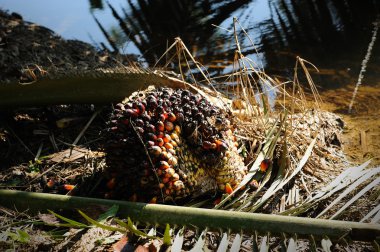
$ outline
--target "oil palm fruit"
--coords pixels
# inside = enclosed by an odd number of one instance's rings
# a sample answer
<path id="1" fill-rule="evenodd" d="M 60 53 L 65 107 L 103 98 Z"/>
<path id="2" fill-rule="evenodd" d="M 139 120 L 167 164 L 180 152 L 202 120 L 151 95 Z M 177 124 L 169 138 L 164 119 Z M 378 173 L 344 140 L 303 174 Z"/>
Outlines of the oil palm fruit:
<path id="1" fill-rule="evenodd" d="M 229 114 L 213 105 L 201 96 L 182 89 L 175 90 L 167 88 L 162 88 L 144 92 L 130 97 L 123 103 L 116 104 L 108 124 L 107 139 L 105 144 L 107 168 L 106 173 L 107 197 L 148 202 L 154 198 L 154 202 L 165 202 L 191 196 L 196 196 L 211 190 L 225 190 L 226 184 L 233 189 L 243 178 L 246 173 L 246 167 L 238 153 Z"/>

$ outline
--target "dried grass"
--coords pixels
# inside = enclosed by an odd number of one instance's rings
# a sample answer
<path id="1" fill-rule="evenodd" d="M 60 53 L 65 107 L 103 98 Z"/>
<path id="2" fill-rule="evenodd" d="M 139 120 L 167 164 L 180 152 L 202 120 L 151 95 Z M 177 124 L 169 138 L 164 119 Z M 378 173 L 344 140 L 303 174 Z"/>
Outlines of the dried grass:
<path id="1" fill-rule="evenodd" d="M 254 62 L 242 54 L 237 36 L 235 36 L 236 45 L 237 49 L 233 63 L 233 71 L 230 75 L 210 78 L 205 67 L 195 60 L 181 40 L 177 38 L 173 45 L 168 48 L 164 55 L 172 55 L 164 66 L 174 65 L 179 66 L 182 78 L 201 91 L 206 98 L 234 115 L 237 131 L 236 135 L 241 143 L 241 151 L 247 151 L 246 162 L 250 172 L 247 176 L 231 195 L 227 195 L 215 208 L 224 208 L 229 201 L 227 208 L 242 211 L 256 211 L 258 207 L 268 203 L 259 211 L 268 211 L 271 206 L 270 212 L 280 212 L 300 202 L 309 195 L 311 191 L 321 187 L 332 180 L 342 169 L 347 162 L 339 147 L 334 145 L 341 130 L 341 119 L 334 115 L 320 110 L 321 99 L 306 65 L 314 66 L 310 62 L 298 57 L 296 61 L 293 81 L 281 82 L 270 77 Z M 299 68 L 302 70 L 309 86 L 314 102 L 310 103 L 302 88 L 305 84 L 299 82 Z M 264 158 L 274 161 L 275 170 L 270 167 L 265 175 L 260 174 L 259 167 Z M 253 179 L 257 179 L 259 183 L 259 188 L 255 190 L 243 190 Z M 283 194 L 282 204 L 275 196 L 275 192 L 293 190 Z M 289 200 L 291 191 L 297 191 L 296 199 Z M 235 19 L 235 34 L 239 23 Z M 194 75 L 194 68 L 198 74 L 198 80 Z M 271 96 L 274 92 L 276 96 L 275 102 Z"/>

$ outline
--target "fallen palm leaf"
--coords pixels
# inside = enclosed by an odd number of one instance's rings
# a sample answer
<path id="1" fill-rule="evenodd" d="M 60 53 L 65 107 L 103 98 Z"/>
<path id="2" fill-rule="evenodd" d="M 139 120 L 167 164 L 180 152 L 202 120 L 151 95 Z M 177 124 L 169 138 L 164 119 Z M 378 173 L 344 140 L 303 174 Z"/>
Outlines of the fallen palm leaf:
<path id="1" fill-rule="evenodd" d="M 289 238 L 287 249 L 287 252 L 295 252 L 297 251 L 297 247 L 296 240 L 293 238 Z"/>
<path id="2" fill-rule="evenodd" d="M 252 236 L 252 250 L 256 252 L 260 251 L 259 250 L 258 237 L 258 236 L 257 232 L 254 232 Z"/>
<path id="3" fill-rule="evenodd" d="M 345 170 L 331 182 L 327 185 L 320 189 L 315 192 L 304 201 L 296 207 L 285 211 L 280 214 L 285 215 L 298 215 L 307 211 L 318 204 L 320 201 L 325 200 L 334 195 L 341 190 L 350 185 L 355 181 L 360 178 L 363 174 L 363 170 L 370 164 L 370 160 L 361 165 L 348 168 Z"/>
<path id="4" fill-rule="evenodd" d="M 103 104 L 111 102 L 119 102 L 137 90 L 142 90 L 148 88 L 149 83 L 154 83 L 159 86 L 176 87 L 186 87 L 187 83 L 165 75 L 165 72 L 140 69 L 134 68 L 122 67 L 122 68 L 103 70 L 92 70 L 87 72 L 57 73 L 50 73 L 48 77 L 42 79 L 32 84 L 26 85 L 15 84 L 9 85 L 0 85 L 0 109 L 16 107 L 39 106 L 57 104 L 76 104 L 92 103 Z M 18 94 L 16 95 L 8 95 L 10 94 Z"/>
<path id="5" fill-rule="evenodd" d="M 78 210 L 79 214 L 84 218 L 91 224 L 97 227 L 110 231 L 117 231 L 122 233 L 126 231 L 123 229 L 118 228 L 103 224 L 91 218 L 80 210 Z"/>
<path id="6" fill-rule="evenodd" d="M 116 232 L 125 233 L 128 231 L 138 236 L 154 239 L 159 238 L 149 232 L 148 234 L 138 230 L 133 224 L 129 217 L 126 223 L 116 218 L 113 219 L 124 229 L 104 224 L 104 221 L 109 218 L 115 216 L 119 208 L 117 204 L 112 206 L 106 212 L 100 215 L 97 221 L 93 219 L 80 210 L 78 210 L 79 214 L 91 224 L 94 226 L 101 228 L 105 230 Z M 52 214 L 63 221 L 67 222 L 67 225 L 63 224 L 53 223 L 54 226 L 66 227 L 83 228 L 88 228 L 92 227 L 60 215 L 50 210 L 47 210 Z M 170 234 L 167 234 L 167 231 L 165 229 L 164 241 L 165 245 L 168 241 L 168 237 L 170 240 Z M 168 224 L 166 228 L 170 230 L 170 226 Z"/>
<path id="7" fill-rule="evenodd" d="M 66 222 L 73 227 L 80 228 L 88 228 L 89 226 L 87 225 L 73 220 L 60 215 L 50 210 L 47 211 L 52 214 L 58 218 Z"/>
<path id="8" fill-rule="evenodd" d="M 223 233 L 222 239 L 221 240 L 219 244 L 217 252 L 226 252 L 228 247 L 228 237 L 227 233 Z"/>
<path id="9" fill-rule="evenodd" d="M 205 236 L 207 232 L 207 230 L 204 230 L 199 236 L 199 237 L 196 243 L 192 249 L 189 251 L 192 252 L 204 251 L 203 246 L 204 248 L 205 240 Z"/>
<path id="10" fill-rule="evenodd" d="M 296 174 L 298 174 L 303 167 L 307 161 L 312 152 L 312 150 L 316 142 L 317 138 L 314 138 L 312 142 L 309 145 L 304 155 L 297 166 L 297 168 L 293 171 L 291 175 L 286 178 L 286 179 L 278 181 L 278 183 L 273 183 L 272 185 L 265 193 L 253 206 L 249 211 L 253 212 L 257 209 L 263 204 L 272 196 L 278 191 L 284 187 Z"/>
<path id="11" fill-rule="evenodd" d="M 369 184 L 358 193 L 351 199 L 341 208 L 329 218 L 332 219 L 333 219 L 340 215 L 343 211 L 347 208 L 359 198 L 367 192 L 373 188 L 379 185 L 380 181 L 380 178 L 377 178 Z"/>
<path id="12" fill-rule="evenodd" d="M 118 205 L 113 205 L 113 206 L 109 208 L 106 212 L 100 215 L 99 216 L 97 220 L 98 222 L 103 223 L 108 219 L 112 217 L 115 217 L 117 213 L 119 210 L 119 209 Z"/>
<path id="13" fill-rule="evenodd" d="M 127 222 L 128 223 L 126 223 L 121 220 L 117 218 L 114 218 L 115 222 L 119 224 L 121 226 L 125 228 L 124 232 L 125 231 L 128 230 L 132 233 L 138 236 L 145 237 L 153 239 L 157 237 L 153 236 L 150 236 L 150 235 L 143 232 L 137 229 L 130 218 L 128 216 Z"/>
<path id="14" fill-rule="evenodd" d="M 329 240 L 331 239 L 325 238 L 323 239 L 322 239 L 321 243 L 322 247 L 325 252 L 331 252 L 330 247 L 332 246 L 332 242 Z"/>
<path id="15" fill-rule="evenodd" d="M 378 223 L 380 219 L 380 211 L 378 211 L 374 218 L 371 220 L 371 223 L 376 224 L 374 223 Z"/>
<path id="16" fill-rule="evenodd" d="M 263 236 L 261 242 L 260 248 L 260 252 L 268 252 L 269 250 L 269 232 L 267 236 Z"/>
<path id="17" fill-rule="evenodd" d="M 163 244 L 168 246 L 171 245 L 171 241 L 170 226 L 169 224 L 166 224 L 166 228 L 165 228 L 163 240 Z"/>
<path id="18" fill-rule="evenodd" d="M 378 169 L 370 169 L 368 170 L 358 179 L 347 188 L 346 187 L 345 191 L 340 194 L 334 201 L 330 203 L 330 205 L 325 208 L 321 213 L 317 215 L 317 219 L 318 218 L 328 211 L 356 188 L 361 184 L 364 182 L 366 182 L 370 177 L 374 176 L 379 173 L 380 173 L 380 168 L 376 168 Z"/>
<path id="19" fill-rule="evenodd" d="M 173 244 L 171 250 L 173 252 L 181 252 L 182 247 L 184 239 L 184 228 L 181 228 L 177 233 L 175 239 L 174 238 Z"/>
<path id="20" fill-rule="evenodd" d="M 240 234 L 236 234 L 236 235 L 233 241 L 231 246 L 230 251 L 240 251 L 241 244 L 242 240 L 242 238 Z"/>
<path id="21" fill-rule="evenodd" d="M 16 232 L 11 232 L 9 231 L 5 232 L 6 237 L 0 240 L 1 241 L 7 240 L 7 237 L 10 237 L 14 243 L 15 242 L 28 243 L 30 239 L 30 235 L 26 232 L 22 230 L 16 230 Z"/>
<path id="22" fill-rule="evenodd" d="M 380 205 L 379 205 L 373 209 L 364 217 L 359 221 L 362 222 L 363 222 L 370 218 L 375 214 L 377 213 L 377 215 L 379 214 L 380 210 Z"/>
<path id="23" fill-rule="evenodd" d="M 309 239 L 310 243 L 310 248 L 312 252 L 317 252 L 317 247 L 315 239 L 313 235 L 311 235 Z"/>
<path id="24" fill-rule="evenodd" d="M 380 251 L 380 247 L 379 243 L 375 240 L 373 242 L 373 247 L 375 250 L 373 251 Z"/>
<path id="25" fill-rule="evenodd" d="M 148 236 L 155 237 L 157 233 L 156 227 L 152 227 L 154 228 L 151 228 L 147 234 Z"/>

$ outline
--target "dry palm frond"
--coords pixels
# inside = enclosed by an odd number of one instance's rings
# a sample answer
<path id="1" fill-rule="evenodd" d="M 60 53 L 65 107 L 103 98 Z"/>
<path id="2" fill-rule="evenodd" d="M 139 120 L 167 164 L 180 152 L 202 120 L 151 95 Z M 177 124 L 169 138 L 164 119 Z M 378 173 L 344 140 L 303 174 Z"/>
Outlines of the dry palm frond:
<path id="1" fill-rule="evenodd" d="M 380 203 L 378 206 L 373 209 L 364 217 L 359 221 L 362 222 L 363 222 L 374 216 L 374 217 L 371 222 L 373 223 L 377 223 L 379 221 L 380 205 Z"/>
<path id="2" fill-rule="evenodd" d="M 297 194 L 296 200 L 290 200 L 286 209 L 278 210 L 284 214 L 299 215 L 312 209 L 322 202 L 336 197 L 329 207 L 319 214 L 321 216 L 343 199 L 353 188 L 362 183 L 369 183 L 355 198 L 331 217 L 338 215 L 359 196 L 378 185 L 376 178 L 372 183 L 368 182 L 372 174 L 376 173 L 376 169 L 361 174 L 358 168 L 355 173 L 349 174 L 353 167 L 344 172 L 328 185 L 331 175 L 338 175 L 339 169 L 334 172 L 326 169 L 319 160 L 336 156 L 337 162 L 345 163 L 342 153 L 328 146 L 330 135 L 338 134 L 339 128 L 332 124 L 335 119 L 338 124 L 340 119 L 320 111 L 321 99 L 307 67 L 309 65 L 316 69 L 311 63 L 299 57 L 296 62 L 294 78 L 292 82 L 280 83 L 266 75 L 262 69 L 257 68 L 257 64 L 244 56 L 239 49 L 239 42 L 236 36 L 237 50 L 233 66 L 234 72 L 230 75 L 225 77 L 225 82 L 232 85 L 224 85 L 216 82 L 216 78 L 209 79 L 205 68 L 191 56 L 189 51 L 179 38 L 165 53 L 176 47 L 176 54 L 171 59 L 177 59 L 183 79 L 191 79 L 194 85 L 207 83 L 207 85 L 197 87 L 201 90 L 208 90 L 204 94 L 210 98 L 215 97 L 221 106 L 232 111 L 237 118 L 238 130 L 237 135 L 248 145 L 252 147 L 250 154 L 252 161 L 248 174 L 238 187 L 230 194 L 223 197 L 220 203 L 215 206 L 216 209 L 221 208 L 234 209 L 238 211 L 256 211 L 261 207 L 276 204 L 276 196 L 280 191 L 284 191 L 295 178 L 301 178 L 302 184 L 298 182 L 298 187 L 293 186 L 288 194 L 282 195 L 286 202 L 293 197 L 290 193 L 295 190 Z M 248 183 L 259 173 L 259 166 L 264 159 L 272 159 L 276 157 L 279 162 L 279 168 L 276 172 L 270 167 L 262 177 L 258 187 L 254 192 L 247 187 Z M 314 105 L 310 108 L 300 82 L 298 70 L 299 66 L 304 73 L 314 98 Z M 268 103 L 268 89 L 262 89 L 263 82 L 284 98 L 277 100 L 280 110 L 274 110 Z M 198 70 L 203 81 L 196 80 L 192 66 Z M 343 187 L 340 181 L 356 181 L 350 187 L 347 183 Z M 299 189 L 294 188 L 302 188 L 308 196 L 299 196 Z M 324 181 L 327 185 L 323 188 L 323 183 L 315 184 L 314 180 Z M 378 212 L 373 210 L 370 214 L 375 220 Z M 337 197 L 333 193 L 337 193 L 346 188 L 348 189 Z M 275 178 L 267 185 L 272 177 Z M 235 33 L 237 23 L 235 19 Z M 255 149 L 255 142 L 259 147 Z M 309 183 L 305 182 L 306 177 Z M 290 88 L 285 88 L 290 84 Z"/>
<path id="3" fill-rule="evenodd" d="M 235 209 L 241 210 L 254 203 L 253 199 L 258 196 L 271 177 L 276 178 L 265 194 L 265 201 L 262 195 L 256 199 L 259 203 L 256 207 L 263 205 L 276 192 L 284 188 L 295 175 L 299 173 L 305 164 L 309 167 L 319 167 L 318 158 L 310 158 L 314 146 L 321 152 L 329 152 L 325 147 L 326 132 L 321 131 L 323 120 L 318 110 L 321 100 L 305 64 L 314 65 L 299 57 L 296 64 L 294 82 L 280 83 L 265 74 L 263 69 L 257 68 L 257 64 L 242 54 L 238 40 L 235 35 L 237 48 L 233 66 L 234 72 L 224 80 L 232 85 L 225 85 L 215 82 L 215 78 L 210 79 L 202 66 L 192 56 L 180 39 L 176 40 L 174 44 L 170 46 L 166 53 L 175 47 L 178 63 L 183 79 L 190 78 L 195 83 L 207 83 L 207 87 L 216 91 L 207 93 L 208 95 L 215 96 L 225 109 L 230 110 L 236 117 L 238 128 L 238 137 L 244 140 L 246 146 L 250 146 L 250 158 L 253 162 L 246 177 L 240 185 L 236 187 L 232 193 L 223 198 L 216 208 L 220 208 L 228 202 L 228 207 L 234 206 Z M 277 157 L 281 162 L 279 171 L 274 175 L 270 167 L 265 175 L 261 177 L 259 188 L 255 192 L 248 194 L 247 190 L 241 191 L 258 173 L 261 162 L 266 159 L 272 160 Z M 298 78 L 298 64 L 303 70 L 315 98 L 315 108 L 317 108 L 315 115 L 310 114 L 310 110 L 307 106 L 305 96 Z M 284 97 L 283 101 L 278 101 L 281 110 L 277 111 L 270 107 L 268 93 L 271 89 L 280 94 Z M 195 66 L 204 80 L 200 81 L 195 78 L 191 66 Z M 292 84 L 291 93 L 287 92 L 286 84 Z M 235 20 L 235 33 L 238 22 Z M 306 126 L 309 133 L 304 132 Z M 180 66 L 185 65 L 185 70 Z M 177 58 L 173 56 L 171 60 Z M 259 147 L 255 147 L 258 143 Z"/>
<path id="4" fill-rule="evenodd" d="M 322 211 L 317 214 L 317 218 L 321 217 L 334 219 L 343 214 L 347 208 L 369 191 L 378 188 L 380 183 L 379 177 L 380 171 L 380 167 L 368 168 L 370 161 L 368 161 L 361 165 L 348 168 L 338 176 L 330 183 L 323 187 L 312 192 L 308 198 L 296 206 L 281 213 L 285 215 L 300 215 L 314 208 L 318 205 L 325 201 L 331 201 L 331 203 Z M 368 213 L 361 221 L 367 220 L 371 218 L 376 219 L 375 215 L 378 213 L 378 204 L 375 203 L 375 207 L 372 209 L 367 209 Z M 348 199 L 346 203 L 344 203 L 344 199 Z M 339 205 L 343 200 L 343 206 Z M 356 190 L 361 187 L 363 189 Z"/>
<path id="5" fill-rule="evenodd" d="M 318 217 L 322 216 L 324 214 L 340 201 L 347 196 L 357 188 L 358 188 L 364 183 L 368 183 L 368 185 L 362 190 L 353 197 L 341 208 L 330 217 L 330 219 L 334 219 L 337 216 L 343 211 L 352 203 L 356 200 L 361 196 L 371 189 L 376 187 L 380 185 L 379 178 L 378 178 L 374 180 L 370 183 L 369 184 L 372 179 L 380 174 L 380 167 L 376 168 L 372 168 L 361 171 L 355 179 L 356 180 L 352 180 L 352 184 L 347 184 L 348 187 L 332 202 L 316 217 Z"/>
<path id="6" fill-rule="evenodd" d="M 311 154 L 313 148 L 316 142 L 316 137 L 310 144 L 307 149 L 304 155 L 298 164 L 296 169 L 292 172 L 293 173 L 284 179 L 280 178 L 280 179 L 275 181 L 272 185 L 260 199 L 259 201 L 254 204 L 250 210 L 252 212 L 254 211 L 263 204 L 272 196 L 277 192 L 283 188 L 294 176 L 298 174 L 305 164 Z M 278 181 L 278 183 L 275 182 Z"/>

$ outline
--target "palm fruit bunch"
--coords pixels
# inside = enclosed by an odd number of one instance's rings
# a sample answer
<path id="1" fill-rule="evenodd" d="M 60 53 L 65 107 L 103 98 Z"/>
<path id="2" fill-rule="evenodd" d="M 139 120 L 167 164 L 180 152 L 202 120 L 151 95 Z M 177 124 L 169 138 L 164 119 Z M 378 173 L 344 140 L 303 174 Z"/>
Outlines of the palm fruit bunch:
<path id="1" fill-rule="evenodd" d="M 202 96 L 183 89 L 160 88 L 135 94 L 115 106 L 109 122 L 107 140 L 105 144 L 107 168 L 107 192 L 105 197 L 146 202 L 163 202 L 174 201 L 189 196 L 196 196 L 212 190 L 224 190 L 227 183 L 233 187 L 237 185 L 245 175 L 246 171 L 242 158 L 238 155 L 237 146 L 233 133 L 230 115 L 221 109 L 213 105 Z"/>

